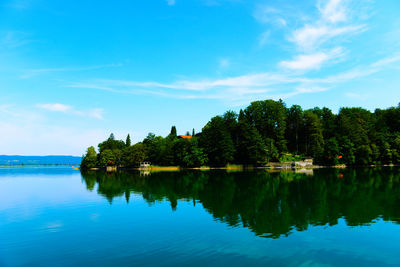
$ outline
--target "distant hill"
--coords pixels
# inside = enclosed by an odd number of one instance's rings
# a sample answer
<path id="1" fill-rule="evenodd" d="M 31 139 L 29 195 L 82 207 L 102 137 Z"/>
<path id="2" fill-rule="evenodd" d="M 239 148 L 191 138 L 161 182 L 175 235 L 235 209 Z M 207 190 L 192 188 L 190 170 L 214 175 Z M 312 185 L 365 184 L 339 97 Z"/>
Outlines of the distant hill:
<path id="1" fill-rule="evenodd" d="M 79 165 L 82 159 L 81 157 L 71 156 L 29 156 L 7 155 L 0 155 L 0 165 Z"/>

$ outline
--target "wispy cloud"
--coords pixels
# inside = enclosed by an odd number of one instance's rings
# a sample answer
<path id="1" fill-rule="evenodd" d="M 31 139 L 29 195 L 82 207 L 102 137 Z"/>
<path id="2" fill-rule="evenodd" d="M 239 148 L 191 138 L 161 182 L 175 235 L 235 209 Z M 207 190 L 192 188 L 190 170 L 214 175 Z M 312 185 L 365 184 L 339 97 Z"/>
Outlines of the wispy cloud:
<path id="1" fill-rule="evenodd" d="M 266 30 L 266 31 L 262 33 L 259 37 L 259 45 L 262 46 L 263 46 L 268 43 L 271 35 L 271 31 L 270 30 Z"/>
<path id="2" fill-rule="evenodd" d="M 296 51 L 290 60 L 281 60 L 277 66 L 296 71 L 301 70 L 303 71 L 319 69 L 328 63 L 337 63 L 341 61 L 337 60 L 344 55 L 347 50 L 344 37 L 348 38 L 356 34 L 366 31 L 368 27 L 365 23 L 361 23 L 353 18 L 353 13 L 349 10 L 352 0 L 318 0 L 314 8 L 316 15 L 310 17 L 310 15 L 304 16 L 300 13 L 287 10 L 283 7 L 280 9 L 269 6 L 258 6 L 253 15 L 258 22 L 272 26 L 272 29 L 277 29 L 281 30 L 285 28 L 286 41 L 294 48 L 292 51 Z M 266 44 L 271 32 L 271 26 L 265 32 L 260 35 L 259 42 L 261 46 Z M 295 12 L 298 17 L 293 17 Z"/>
<path id="3" fill-rule="evenodd" d="M 353 18 L 349 16 L 348 5 L 351 1 L 349 0 L 326 0 L 317 2 L 317 7 L 319 11 L 319 16 L 313 23 L 309 23 L 293 31 L 288 41 L 294 42 L 300 50 L 309 50 L 317 49 L 325 42 L 339 36 L 346 35 L 355 34 L 365 30 L 368 27 L 364 24 L 353 22 Z"/>
<path id="4" fill-rule="evenodd" d="M 291 55 L 286 59 L 278 59 L 275 69 L 265 72 L 252 73 L 218 79 L 207 78 L 201 79 L 182 79 L 169 82 L 120 80 L 108 79 L 90 79 L 83 81 L 72 82 L 64 86 L 69 87 L 95 89 L 115 93 L 149 95 L 180 99 L 216 99 L 232 104 L 243 103 L 254 100 L 269 98 L 286 98 L 302 94 L 318 93 L 333 89 L 343 83 L 363 78 L 374 74 L 393 66 L 400 61 L 400 56 L 395 55 L 382 58 L 368 64 L 364 61 L 361 65 L 345 68 L 337 68 L 335 72 L 323 72 L 324 67 L 344 62 L 352 55 L 347 45 L 347 37 L 364 32 L 368 29 L 368 25 L 355 19 L 350 4 L 353 0 L 319 0 L 314 7 L 316 17 L 298 18 L 297 23 L 293 23 L 293 17 L 285 18 L 285 11 L 266 6 L 259 6 L 253 16 L 261 23 L 272 24 L 287 34 L 284 38 L 285 44 L 293 47 Z M 219 60 L 219 68 L 230 66 L 230 60 L 223 58 Z M 266 30 L 260 42 L 266 43 L 271 34 L 270 30 Z M 311 69 L 315 72 L 308 73 Z M 346 37 L 346 41 L 342 38 Z"/>
<path id="5" fill-rule="evenodd" d="M 109 64 L 99 65 L 80 67 L 71 67 L 55 68 L 51 68 L 31 69 L 23 70 L 23 74 L 19 76 L 22 79 L 27 79 L 42 74 L 58 72 L 74 72 L 87 71 L 100 69 L 105 68 L 109 68 L 120 67 L 123 65 L 119 63 L 117 64 Z"/>
<path id="6" fill-rule="evenodd" d="M 317 2 L 317 6 L 319 13 L 319 17 L 315 18 L 312 23 L 306 23 L 302 26 L 292 31 L 288 38 L 288 40 L 294 44 L 299 51 L 314 52 L 323 48 L 323 45 L 336 38 L 342 36 L 348 36 L 360 33 L 367 29 L 367 25 L 354 22 L 353 18 L 349 15 L 348 6 L 349 0 L 326 0 Z M 332 45 L 337 46 L 335 42 Z"/>
<path id="7" fill-rule="evenodd" d="M 176 4 L 176 1 L 174 0 L 166 0 L 167 4 L 171 6 L 172 6 Z"/>
<path id="8" fill-rule="evenodd" d="M 322 44 L 333 38 L 341 35 L 360 32 L 366 29 L 366 25 L 356 25 L 340 27 L 334 27 L 322 24 L 317 25 L 306 25 L 299 29 L 295 30 L 289 38 L 290 41 L 296 44 L 299 49 L 305 51 L 312 51 L 321 47 Z"/>
<path id="9" fill-rule="evenodd" d="M 21 31 L 13 31 L 12 30 L 4 32 L 0 38 L 0 45 L 8 48 L 16 48 L 35 42 L 31 37 L 31 34 Z"/>
<path id="10" fill-rule="evenodd" d="M 70 111 L 73 110 L 72 106 L 65 105 L 63 104 L 56 103 L 52 104 L 38 104 L 37 107 L 43 109 L 56 112 L 61 112 L 65 113 Z"/>
<path id="11" fill-rule="evenodd" d="M 342 22 L 347 20 L 347 15 L 345 3 L 347 1 L 343 0 L 329 0 L 327 1 L 321 1 L 318 3 L 318 7 L 320 12 L 323 19 L 332 23 Z"/>
<path id="12" fill-rule="evenodd" d="M 76 109 L 72 106 L 67 105 L 58 103 L 48 103 L 44 104 L 37 104 L 36 106 L 37 108 L 53 112 L 58 112 L 73 115 L 90 117 L 98 119 L 103 119 L 103 115 L 104 111 L 103 109 L 98 108 L 87 110 L 78 110 Z"/>
<path id="13" fill-rule="evenodd" d="M 283 27 L 287 26 L 287 21 L 286 19 L 282 17 L 283 13 L 282 11 L 273 7 L 269 6 L 261 5 L 257 5 L 253 15 L 254 18 L 261 23 L 266 23 L 271 24 L 278 27 Z"/>
<path id="14" fill-rule="evenodd" d="M 338 47 L 328 52 L 319 52 L 311 54 L 305 54 L 297 55 L 293 60 L 289 61 L 282 61 L 278 64 L 284 68 L 294 70 L 308 70 L 319 69 L 323 64 L 332 59 L 337 58 L 343 55 L 342 48 Z"/>
<path id="15" fill-rule="evenodd" d="M 234 105 L 237 104 L 244 104 L 253 100 L 269 98 L 285 98 L 300 94 L 317 93 L 329 90 L 340 84 L 372 75 L 390 67 L 396 66 L 400 59 L 400 55 L 393 55 L 393 56 L 378 60 L 368 65 L 359 66 L 336 74 L 310 78 L 302 73 L 291 72 L 287 73 L 268 73 L 270 72 L 244 75 L 213 80 L 209 79 L 203 80 L 180 80 L 169 83 L 148 82 L 144 82 L 121 80 L 109 80 L 99 79 L 83 82 L 79 82 L 67 84 L 66 87 L 95 89 L 114 93 L 127 94 L 154 95 L 162 97 L 181 99 L 214 99 L 224 101 Z M 300 69 L 310 66 L 315 66 L 315 58 L 312 64 L 299 57 L 298 61 L 291 62 L 289 67 Z M 339 54 L 340 50 L 334 52 Z"/>

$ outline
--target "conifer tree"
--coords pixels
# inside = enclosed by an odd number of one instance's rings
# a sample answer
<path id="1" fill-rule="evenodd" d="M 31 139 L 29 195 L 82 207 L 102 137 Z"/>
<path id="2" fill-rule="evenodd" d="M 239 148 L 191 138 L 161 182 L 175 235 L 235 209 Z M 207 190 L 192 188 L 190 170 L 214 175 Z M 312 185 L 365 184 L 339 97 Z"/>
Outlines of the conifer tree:
<path id="1" fill-rule="evenodd" d="M 129 134 L 128 133 L 126 140 L 126 146 L 129 147 L 131 146 L 131 139 Z"/>
<path id="2" fill-rule="evenodd" d="M 173 126 L 171 127 L 170 136 L 176 137 L 177 135 L 177 131 L 175 126 Z"/>

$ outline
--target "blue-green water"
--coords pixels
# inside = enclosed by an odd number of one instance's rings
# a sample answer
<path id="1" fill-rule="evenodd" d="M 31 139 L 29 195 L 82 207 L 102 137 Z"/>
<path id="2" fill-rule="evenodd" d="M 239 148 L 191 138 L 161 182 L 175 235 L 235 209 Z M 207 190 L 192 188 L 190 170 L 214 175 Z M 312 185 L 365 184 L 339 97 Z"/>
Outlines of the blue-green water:
<path id="1" fill-rule="evenodd" d="M 250 265 L 293 266 L 400 266 L 400 169 L 394 168 L 333 170 L 324 168 L 307 174 L 288 172 L 269 173 L 265 171 L 228 173 L 223 171 L 162 173 L 147 175 L 136 173 L 126 173 L 109 174 L 98 172 L 83 174 L 69 167 L 47 168 L 14 168 L 0 168 L 0 266 L 139 266 L 143 265 L 180 266 L 246 266 Z"/>

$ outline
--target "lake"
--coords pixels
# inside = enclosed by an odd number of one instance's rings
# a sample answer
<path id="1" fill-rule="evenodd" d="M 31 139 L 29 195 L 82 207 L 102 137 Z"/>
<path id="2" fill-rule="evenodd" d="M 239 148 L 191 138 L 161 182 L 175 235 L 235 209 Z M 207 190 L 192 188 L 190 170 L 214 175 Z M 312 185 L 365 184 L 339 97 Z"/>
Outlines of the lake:
<path id="1" fill-rule="evenodd" d="M 0 266 L 144 266 L 246 266 L 250 265 L 287 266 L 400 266 L 400 169 L 393 167 L 358 169 L 319 169 L 312 171 L 286 172 L 268 172 L 264 170 L 247 172 L 205 171 L 164 172 L 156 173 L 122 172 L 110 174 L 99 172 L 81 173 L 71 167 L 0 167 Z"/>

